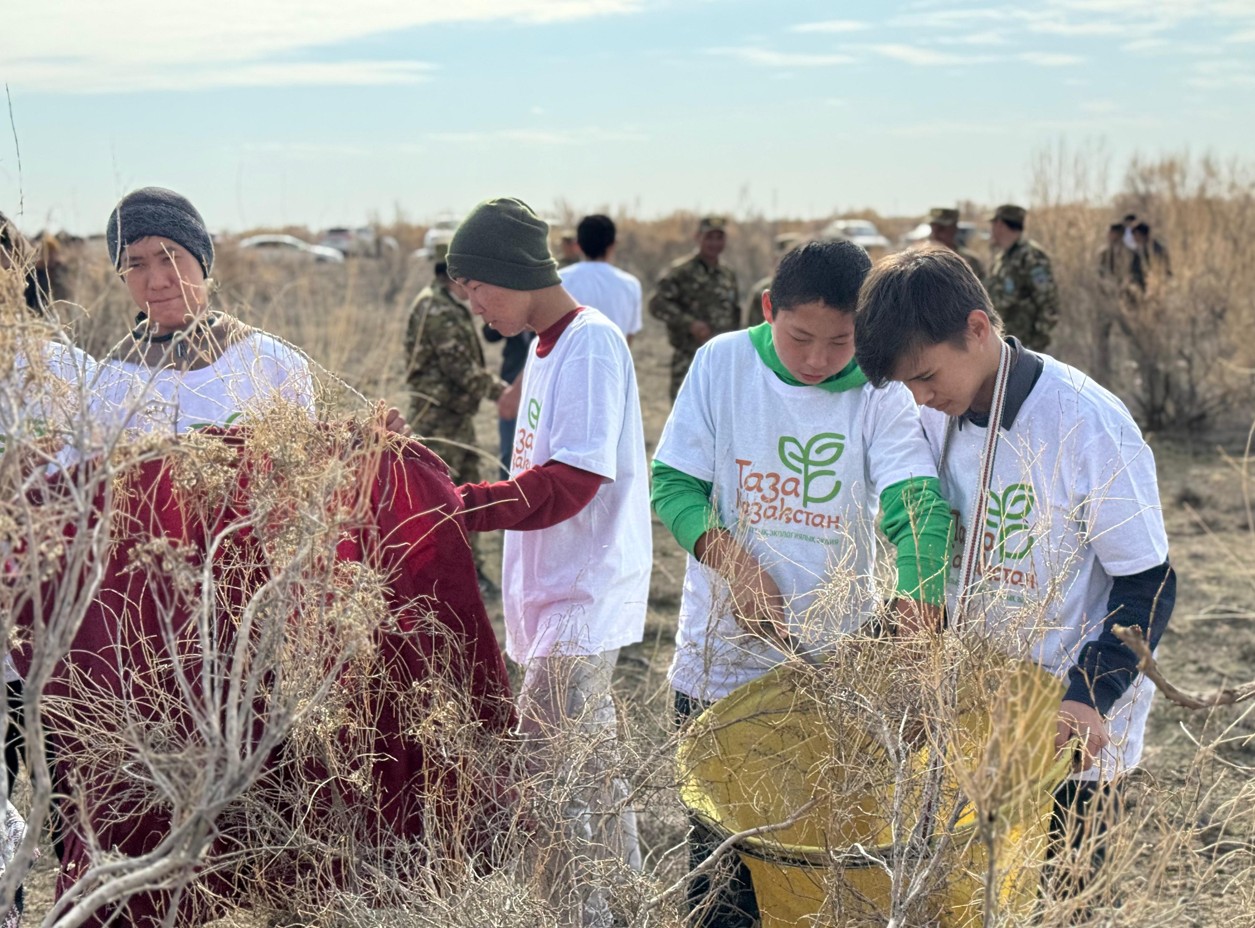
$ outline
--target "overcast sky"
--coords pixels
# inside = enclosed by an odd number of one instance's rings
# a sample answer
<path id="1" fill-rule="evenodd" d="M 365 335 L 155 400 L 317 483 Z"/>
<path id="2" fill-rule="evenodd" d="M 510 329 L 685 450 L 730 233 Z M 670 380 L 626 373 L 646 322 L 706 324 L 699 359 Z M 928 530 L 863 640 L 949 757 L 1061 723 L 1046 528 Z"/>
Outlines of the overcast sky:
<path id="1" fill-rule="evenodd" d="M 419 222 L 462 211 L 484 196 L 509 192 L 550 210 L 561 200 L 580 211 L 607 208 L 649 217 L 681 208 L 813 217 L 864 205 L 897 215 L 968 199 L 989 203 L 1028 198 L 1032 155 L 1062 139 L 1081 147 L 1100 140 L 1117 168 L 1133 153 L 1206 152 L 1255 161 L 1255 0 L 1063 0 L 1002 4 L 901 0 L 212 0 L 197 4 L 88 0 L 4 0 L 0 46 L 0 81 L 8 86 L 17 142 L 5 118 L 0 133 L 0 206 L 30 232 L 44 226 L 100 232 L 115 200 L 132 187 L 158 183 L 189 195 L 215 230 L 290 223 L 321 227 L 404 213 Z"/>

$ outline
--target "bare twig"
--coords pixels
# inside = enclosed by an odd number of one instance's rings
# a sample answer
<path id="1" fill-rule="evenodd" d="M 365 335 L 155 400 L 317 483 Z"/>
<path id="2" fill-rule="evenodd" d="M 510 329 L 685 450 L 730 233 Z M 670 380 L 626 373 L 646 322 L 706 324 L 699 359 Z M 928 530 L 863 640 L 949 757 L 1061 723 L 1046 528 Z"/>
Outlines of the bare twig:
<path id="1" fill-rule="evenodd" d="M 1233 705 L 1255 697 L 1255 681 L 1232 687 L 1223 687 L 1209 693 L 1192 693 L 1181 689 L 1167 680 L 1154 658 L 1141 630 L 1115 624 L 1113 630 L 1123 643 L 1132 650 L 1139 659 L 1138 668 L 1147 678 L 1151 680 L 1169 701 L 1184 708 L 1199 709 Z"/>

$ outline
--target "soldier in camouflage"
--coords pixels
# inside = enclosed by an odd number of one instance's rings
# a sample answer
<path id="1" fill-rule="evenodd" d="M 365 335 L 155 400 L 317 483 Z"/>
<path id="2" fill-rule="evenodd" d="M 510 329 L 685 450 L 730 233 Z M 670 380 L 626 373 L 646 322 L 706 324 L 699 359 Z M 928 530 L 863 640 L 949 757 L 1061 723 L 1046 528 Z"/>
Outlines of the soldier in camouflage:
<path id="1" fill-rule="evenodd" d="M 997 250 L 986 287 L 1008 333 L 1020 339 L 1027 348 L 1040 351 L 1048 348 L 1059 315 L 1058 294 L 1053 276 L 1050 258 L 1042 248 L 1023 234 L 1027 212 L 1021 207 L 1009 204 L 998 207 L 991 219 L 991 236 Z"/>
<path id="2" fill-rule="evenodd" d="M 762 295 L 770 289 L 773 275 L 768 275 L 754 284 L 745 303 L 745 311 L 742 321 L 742 328 L 748 328 L 765 322 L 762 306 Z M 775 264 L 777 268 L 782 257 L 805 239 L 803 235 L 796 233 L 783 233 L 775 236 Z"/>
<path id="3" fill-rule="evenodd" d="M 649 304 L 650 313 L 666 325 L 669 341 L 673 348 L 670 395 L 673 401 L 698 348 L 716 335 L 736 330 L 741 322 L 737 279 L 734 271 L 719 262 L 719 258 L 726 244 L 726 219 L 709 215 L 701 219 L 696 235 L 697 251 L 672 263 L 660 279 Z"/>
<path id="4" fill-rule="evenodd" d="M 956 208 L 932 208 L 929 215 L 930 233 L 929 241 L 949 248 L 963 257 L 978 278 L 983 281 L 985 277 L 985 270 L 983 264 L 977 256 L 959 242 L 958 227 L 961 215 Z"/>
<path id="5" fill-rule="evenodd" d="M 410 423 L 417 436 L 442 440 L 432 442 L 433 448 L 445 461 L 455 484 L 481 482 L 481 460 L 473 420 L 482 399 L 497 399 L 507 384 L 486 367 L 477 327 L 468 308 L 458 301 L 462 298 L 460 286 L 446 276 L 447 244 L 435 245 L 435 273 L 432 282 L 419 293 L 412 306 L 406 335 L 407 383 L 412 393 Z M 476 567 L 482 569 L 482 558 L 472 536 Z M 481 587 L 489 586 L 480 569 Z"/>

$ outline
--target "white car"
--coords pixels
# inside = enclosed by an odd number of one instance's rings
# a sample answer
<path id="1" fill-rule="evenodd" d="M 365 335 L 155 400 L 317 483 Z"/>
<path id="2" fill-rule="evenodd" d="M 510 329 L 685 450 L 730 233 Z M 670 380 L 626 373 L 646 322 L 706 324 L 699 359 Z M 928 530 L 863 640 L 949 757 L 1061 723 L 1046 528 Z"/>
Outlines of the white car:
<path id="1" fill-rule="evenodd" d="M 822 238 L 847 240 L 859 245 L 869 251 L 878 250 L 883 251 L 888 249 L 890 245 L 889 240 L 881 234 L 875 225 L 868 220 L 854 219 L 838 219 L 830 223 L 825 229 Z"/>
<path id="2" fill-rule="evenodd" d="M 295 257 L 311 259 L 317 263 L 344 263 L 345 259 L 344 254 L 335 248 L 319 245 L 313 245 L 293 236 L 287 235 L 256 235 L 240 240 L 239 247 L 243 250 L 252 250 L 284 257 Z"/>
<path id="3" fill-rule="evenodd" d="M 432 226 L 427 229 L 424 235 L 423 246 L 413 253 L 413 257 L 422 260 L 430 260 L 435 252 L 435 246 L 441 244 L 447 245 L 451 242 L 453 234 L 460 223 L 460 219 L 448 218 L 442 218 L 435 221 Z"/>

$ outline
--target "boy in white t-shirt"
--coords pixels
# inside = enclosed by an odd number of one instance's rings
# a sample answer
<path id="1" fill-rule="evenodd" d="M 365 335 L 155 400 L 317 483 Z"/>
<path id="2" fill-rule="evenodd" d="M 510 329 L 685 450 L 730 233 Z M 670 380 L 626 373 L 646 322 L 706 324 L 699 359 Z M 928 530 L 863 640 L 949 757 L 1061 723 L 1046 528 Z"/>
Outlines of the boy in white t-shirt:
<path id="1" fill-rule="evenodd" d="M 1136 657 L 1112 632 L 1114 623 L 1140 629 L 1153 649 L 1166 628 L 1175 599 L 1175 576 L 1169 564 L 1153 455 L 1123 403 L 1081 372 L 1005 337 L 985 290 L 962 258 L 945 248 L 905 252 L 879 263 L 862 290 L 857 318 L 858 361 L 873 384 L 906 385 L 922 407 L 923 428 L 940 461 L 942 485 L 953 506 L 956 537 L 949 596 L 952 611 L 956 605 L 956 576 L 976 499 L 1000 358 L 1006 353 L 1007 386 L 985 517 L 984 559 L 964 617 L 951 615 L 952 622 L 981 623 L 985 632 L 1014 655 L 1028 657 L 1068 683 L 1057 717 L 1056 747 L 1061 751 L 1074 737 L 1082 744 L 1071 779 L 1056 793 L 1055 853 L 1088 837 L 1087 852 L 1066 879 L 1082 884 L 1104 855 L 1102 835 L 1110 819 L 1099 811 L 1117 807 L 1114 787 L 1121 775 L 1138 763 L 1154 685 L 1138 674 Z"/>
<path id="2" fill-rule="evenodd" d="M 519 390 L 519 409 L 509 481 L 462 486 L 466 527 L 472 531 L 506 529 L 501 579 L 508 652 L 526 671 L 519 696 L 520 724 L 540 769 L 554 782 L 578 783 L 551 813 L 558 839 L 541 871 L 549 891 L 562 908 L 564 922 L 584 926 L 611 925 L 605 882 L 589 871 L 590 864 L 611 855 L 637 868 L 640 864 L 635 822 L 626 784 L 608 772 L 618 739 L 610 683 L 619 648 L 642 640 L 652 560 L 651 531 L 643 431 L 633 364 L 622 333 L 597 310 L 580 306 L 563 288 L 547 245 L 548 226 L 522 201 L 501 197 L 479 203 L 458 228 L 448 249 L 448 274 L 466 288 L 472 311 L 507 337 L 528 328 L 537 331 L 522 378 L 506 394 Z"/>
<path id="3" fill-rule="evenodd" d="M 613 265 L 617 232 L 614 222 L 608 216 L 596 214 L 584 217 L 577 228 L 577 239 L 585 260 L 560 268 L 559 273 L 564 288 L 581 305 L 597 308 L 620 328 L 630 346 L 633 338 L 642 328 L 642 288 L 639 279 Z"/>
<path id="4" fill-rule="evenodd" d="M 811 242 L 785 255 L 763 300 L 764 323 L 749 330 L 720 335 L 699 349 L 677 396 L 653 460 L 653 509 L 688 553 L 675 655 L 669 674 L 680 721 L 784 661 L 785 640 L 805 649 L 822 648 L 871 620 L 878 602 L 874 581 L 877 511 L 887 538 L 897 551 L 896 615 L 909 626 L 943 603 L 949 507 L 941 497 L 932 455 L 920 429 L 918 412 L 907 390 L 874 391 L 854 361 L 854 310 L 859 289 L 872 264 L 863 248 L 848 242 Z M 688 901 L 701 925 L 749 926 L 759 913 L 747 873 L 738 866 L 727 880 L 693 879 Z M 707 858 L 718 842 L 695 820 L 690 837 L 691 866 Z"/>

